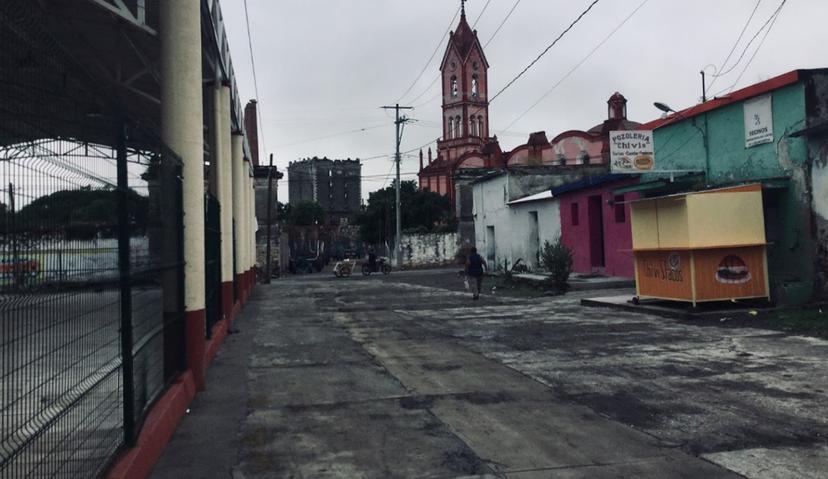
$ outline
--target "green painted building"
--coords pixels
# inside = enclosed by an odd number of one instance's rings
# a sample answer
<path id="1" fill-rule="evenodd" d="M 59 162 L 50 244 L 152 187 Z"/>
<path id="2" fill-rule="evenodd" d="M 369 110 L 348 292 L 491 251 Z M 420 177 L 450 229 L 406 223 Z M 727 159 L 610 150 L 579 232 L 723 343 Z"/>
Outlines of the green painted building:
<path id="1" fill-rule="evenodd" d="M 810 300 L 828 298 L 828 169 L 825 164 L 828 150 L 828 69 L 793 71 L 677 112 L 642 126 L 642 130 L 653 130 L 655 164 L 654 173 L 643 174 L 639 185 L 624 190 L 639 190 L 644 196 L 657 196 L 669 192 L 689 191 L 752 182 L 762 182 L 768 255 L 772 299 L 780 304 L 799 304 Z"/>

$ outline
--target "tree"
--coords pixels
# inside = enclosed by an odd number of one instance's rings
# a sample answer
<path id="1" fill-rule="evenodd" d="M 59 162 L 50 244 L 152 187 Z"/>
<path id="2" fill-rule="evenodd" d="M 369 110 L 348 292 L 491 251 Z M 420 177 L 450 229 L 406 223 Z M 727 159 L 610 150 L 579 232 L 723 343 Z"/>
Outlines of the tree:
<path id="1" fill-rule="evenodd" d="M 303 201 L 292 205 L 288 205 L 287 220 L 288 224 L 306 226 L 304 225 L 324 224 L 325 220 L 325 212 L 323 208 L 319 203 L 312 201 Z"/>
<path id="2" fill-rule="evenodd" d="M 10 213 L 6 204 L 1 202 L 0 203 L 0 232 L 5 233 L 7 230 L 7 218 Z"/>
<path id="3" fill-rule="evenodd" d="M 70 229 L 83 228 L 93 232 L 110 230 L 118 224 L 118 190 L 104 188 L 98 189 L 82 188 L 77 190 L 62 190 L 36 199 L 21 209 L 16 216 L 22 225 L 44 230 L 57 229 Z M 147 224 L 149 204 L 149 199 L 130 189 L 128 199 L 128 207 L 133 231 L 145 230 Z"/>
<path id="4" fill-rule="evenodd" d="M 552 244 L 546 240 L 540 253 L 540 258 L 542 266 L 550 272 L 549 282 L 558 290 L 565 292 L 568 288 L 568 279 L 572 271 L 573 261 L 572 251 L 563 243 L 559 235 Z"/>
<path id="5" fill-rule="evenodd" d="M 442 226 L 452 222 L 452 213 L 449 199 L 431 191 L 420 191 L 414 181 L 402 181 L 400 190 L 402 219 L 402 230 L 410 232 L 433 232 Z M 357 219 L 357 223 L 360 227 L 360 235 L 362 240 L 369 243 L 382 243 L 394 237 L 396 228 L 395 205 L 396 194 L 394 185 L 383 189 L 370 193 L 366 209 Z"/>
<path id="6" fill-rule="evenodd" d="M 290 215 L 291 207 L 290 203 L 282 203 L 277 201 L 277 208 L 275 213 L 276 215 L 276 219 L 280 221 L 287 221 Z"/>

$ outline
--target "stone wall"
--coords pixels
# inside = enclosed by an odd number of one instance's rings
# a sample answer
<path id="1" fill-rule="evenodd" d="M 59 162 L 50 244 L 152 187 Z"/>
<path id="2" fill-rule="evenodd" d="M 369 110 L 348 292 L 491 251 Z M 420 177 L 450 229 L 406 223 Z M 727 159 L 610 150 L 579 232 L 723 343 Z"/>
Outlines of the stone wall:
<path id="1" fill-rule="evenodd" d="M 431 234 L 403 235 L 401 243 L 404 268 L 414 268 L 440 266 L 452 265 L 456 263 L 456 255 L 458 251 L 458 233 L 434 233 Z"/>
<path id="2" fill-rule="evenodd" d="M 816 74 L 811 77 L 806 92 L 807 114 L 807 127 L 814 132 L 808 135 L 810 158 L 810 190 L 815 252 L 816 279 L 815 284 L 815 299 L 828 299 L 828 74 Z"/>
<path id="3" fill-rule="evenodd" d="M 286 269 L 289 256 L 284 252 L 287 245 L 287 234 L 283 232 L 281 224 L 273 224 L 271 232 L 271 272 L 274 276 L 279 274 Z M 267 246 L 267 224 L 261 223 L 256 234 L 256 266 L 260 276 L 265 275 L 266 270 Z"/>

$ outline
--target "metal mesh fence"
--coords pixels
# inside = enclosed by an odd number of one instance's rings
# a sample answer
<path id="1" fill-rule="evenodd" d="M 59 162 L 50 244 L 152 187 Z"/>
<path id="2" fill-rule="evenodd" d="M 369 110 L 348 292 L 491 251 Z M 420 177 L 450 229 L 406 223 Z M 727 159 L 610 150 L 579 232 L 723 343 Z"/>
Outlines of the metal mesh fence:
<path id="1" fill-rule="evenodd" d="M 6 0 L 0 3 L 0 183 L 0 478 L 52 477 L 97 477 L 108 467 L 120 447 L 132 441 L 145 414 L 183 365 L 183 322 L 180 165 L 174 154 L 164 148 L 151 126 L 117 113 L 119 104 L 95 94 L 96 86 L 61 53 L 60 43 L 52 39 L 37 2 Z"/>
<path id="2" fill-rule="evenodd" d="M 220 205 L 217 199 L 209 193 L 205 193 L 205 295 L 206 337 L 211 338 L 213 328 L 222 318 L 221 277 L 221 241 L 220 218 Z"/>

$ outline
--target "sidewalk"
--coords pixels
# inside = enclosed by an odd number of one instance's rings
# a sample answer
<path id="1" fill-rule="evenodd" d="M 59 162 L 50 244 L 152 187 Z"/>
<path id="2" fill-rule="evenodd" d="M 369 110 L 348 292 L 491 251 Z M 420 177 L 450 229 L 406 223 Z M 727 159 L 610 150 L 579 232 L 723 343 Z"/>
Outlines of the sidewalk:
<path id="1" fill-rule="evenodd" d="M 246 309 L 236 319 L 234 325 L 236 333 L 228 335 L 206 375 L 207 390 L 197 393 L 190 407 L 188 415 L 184 417 L 150 477 L 168 479 L 229 477 L 236 462 L 240 445 L 239 432 L 242 423 L 247 414 L 247 400 L 248 394 L 247 377 L 255 333 L 254 320 L 261 312 L 259 299 L 261 287 L 255 289 Z"/>
<path id="2" fill-rule="evenodd" d="M 630 278 L 603 276 L 599 276 L 572 274 L 568 280 L 569 286 L 571 291 L 582 291 L 630 288 L 635 288 L 635 281 Z M 512 276 L 517 280 L 538 285 L 542 284 L 548 279 L 548 275 L 529 273 L 517 273 Z"/>
<path id="3" fill-rule="evenodd" d="M 208 390 L 199 394 L 151 478 L 289 478 L 429 478 L 640 477 L 737 477 L 732 473 L 681 451 L 653 437 L 606 418 L 588 408 L 558 397 L 554 390 L 505 365 L 468 348 L 445 331 L 445 319 L 413 321 L 406 311 L 423 310 L 441 313 L 457 321 L 482 308 L 520 306 L 519 300 L 487 296 L 473 307 L 457 307 L 467 295 L 429 288 L 375 281 L 284 281 L 259 288 L 236 324 L 241 333 L 230 336 L 208 374 Z"/>

